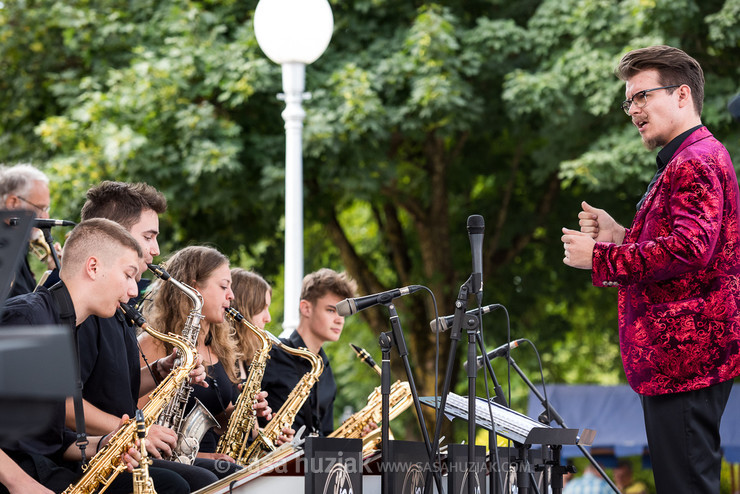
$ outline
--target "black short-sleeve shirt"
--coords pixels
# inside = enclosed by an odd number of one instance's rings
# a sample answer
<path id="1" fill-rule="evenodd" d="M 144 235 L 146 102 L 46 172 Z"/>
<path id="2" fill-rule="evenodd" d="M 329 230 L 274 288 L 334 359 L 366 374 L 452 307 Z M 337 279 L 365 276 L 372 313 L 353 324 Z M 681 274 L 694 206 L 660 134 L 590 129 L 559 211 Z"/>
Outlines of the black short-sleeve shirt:
<path id="1" fill-rule="evenodd" d="M 88 317 L 78 328 L 78 338 L 80 353 L 80 372 L 83 385 L 83 398 L 99 409 L 116 417 L 120 417 L 125 414 L 132 418 L 136 410 L 140 384 L 139 354 L 135 328 L 130 325 L 119 310 L 115 316 L 110 318 L 102 318 L 95 316 Z"/>

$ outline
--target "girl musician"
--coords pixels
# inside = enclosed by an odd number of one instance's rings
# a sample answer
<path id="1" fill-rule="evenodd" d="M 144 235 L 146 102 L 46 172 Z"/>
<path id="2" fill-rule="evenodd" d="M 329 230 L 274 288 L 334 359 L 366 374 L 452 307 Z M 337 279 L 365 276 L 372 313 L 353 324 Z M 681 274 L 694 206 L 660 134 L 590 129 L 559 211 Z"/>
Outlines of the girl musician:
<path id="1" fill-rule="evenodd" d="M 232 336 L 230 326 L 224 322 L 225 312 L 234 296 L 228 258 L 215 249 L 203 246 L 191 246 L 175 252 L 164 267 L 173 278 L 197 290 L 203 298 L 202 317 L 196 343 L 197 353 L 202 356 L 206 370 L 208 387 L 195 387 L 191 393 L 186 415 L 197 398 L 222 425 L 226 423 L 221 414 L 232 407 L 236 399 L 234 383 L 238 382 L 236 341 Z M 173 284 L 156 280 L 152 302 L 145 307 L 143 312 L 151 326 L 161 331 L 182 334 L 189 314 L 193 308 L 193 302 Z M 167 348 L 164 343 L 143 333 L 139 338 L 143 356 L 150 362 L 170 354 L 173 348 Z M 214 453 L 217 442 L 217 434 L 210 428 L 201 439 L 198 457 L 235 461 L 229 457 Z M 142 356 L 142 365 L 146 364 Z M 144 406 L 140 399 L 139 406 Z"/>
<path id="2" fill-rule="evenodd" d="M 269 309 L 272 297 L 272 287 L 259 274 L 240 268 L 231 268 L 232 288 L 235 297 L 231 304 L 251 323 L 259 329 L 264 330 L 266 325 L 271 321 Z M 240 377 L 243 381 L 247 376 L 250 364 L 257 348 L 254 334 L 242 324 L 234 323 L 234 327 L 238 346 L 241 357 L 238 362 Z M 296 432 L 291 428 L 284 428 L 282 433 L 277 440 L 278 446 L 291 440 Z M 258 400 L 266 400 L 268 392 L 264 390 L 258 394 Z M 273 411 L 268 408 L 266 419 L 270 418 L 269 413 Z"/>

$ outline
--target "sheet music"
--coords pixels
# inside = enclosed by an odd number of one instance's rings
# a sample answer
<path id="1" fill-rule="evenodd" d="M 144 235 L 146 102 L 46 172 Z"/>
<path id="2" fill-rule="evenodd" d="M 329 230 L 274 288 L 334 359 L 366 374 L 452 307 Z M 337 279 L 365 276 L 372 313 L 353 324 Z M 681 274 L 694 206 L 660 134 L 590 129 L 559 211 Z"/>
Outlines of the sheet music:
<path id="1" fill-rule="evenodd" d="M 527 416 L 491 401 L 490 412 L 487 399 L 476 397 L 476 423 L 489 430 L 493 430 L 492 420 L 496 427 L 496 433 L 518 443 L 524 443 L 530 431 L 534 428 L 542 428 L 551 429 L 551 427 L 534 420 Z M 449 392 L 444 413 L 468 420 L 468 402 L 467 397 L 462 397 L 454 393 Z M 431 406 L 434 402 L 434 397 L 425 397 L 420 400 Z M 437 407 L 442 399 L 438 398 Z M 491 417 L 491 411 L 493 415 L 493 421 Z"/>

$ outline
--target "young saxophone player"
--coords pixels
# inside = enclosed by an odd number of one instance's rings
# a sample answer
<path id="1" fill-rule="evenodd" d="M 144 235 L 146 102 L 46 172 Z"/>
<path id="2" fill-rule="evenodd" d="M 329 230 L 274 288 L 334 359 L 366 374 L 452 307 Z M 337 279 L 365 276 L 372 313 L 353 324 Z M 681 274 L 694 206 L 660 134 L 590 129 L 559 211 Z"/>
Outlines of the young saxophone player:
<path id="1" fill-rule="evenodd" d="M 215 249 L 202 246 L 190 246 L 174 253 L 164 265 L 171 277 L 197 290 L 202 297 L 201 319 L 197 329 L 197 335 L 186 336 L 187 321 L 194 305 L 174 284 L 157 280 L 151 301 L 143 307 L 143 313 L 151 325 L 159 331 L 178 334 L 188 338 L 193 337 L 199 355 L 203 356 L 206 368 L 208 388 L 194 388 L 184 415 L 189 414 L 197 399 L 214 418 L 219 417 L 219 423 L 223 421 L 221 414 L 232 407 L 236 400 L 233 383 L 238 382 L 236 370 L 237 348 L 229 327 L 224 321 L 225 311 L 230 305 L 233 296 L 228 258 Z M 200 419 L 207 431 L 202 437 L 191 437 L 192 442 L 199 441 L 198 457 L 216 459 L 222 462 L 228 461 L 232 468 L 237 469 L 233 458 L 223 454 L 215 453 L 217 437 L 209 420 Z M 167 356 L 171 351 L 168 345 L 146 334 L 142 334 L 139 338 L 143 356 L 150 360 Z M 202 413 L 199 407 L 198 417 L 207 417 L 208 413 Z M 142 407 L 146 397 L 139 402 Z"/>
<path id="2" fill-rule="evenodd" d="M 114 317 L 106 318 L 92 317 L 80 327 L 79 340 L 86 427 L 91 431 L 106 431 L 116 416 L 126 413 L 133 417 L 138 399 L 152 391 L 155 385 L 154 374 L 161 380 L 169 373 L 173 364 L 173 354 L 154 362 L 150 361 L 153 372 L 139 365 L 139 352 L 135 327 L 118 311 Z M 89 189 L 81 214 L 83 220 L 96 217 L 103 217 L 117 222 L 129 231 L 138 242 L 144 254 L 142 271 L 160 253 L 158 244 L 159 224 L 158 215 L 164 212 L 167 206 L 165 197 L 153 187 L 143 183 L 127 183 L 106 181 Z M 198 460 L 194 466 L 161 459 L 170 455 L 176 444 L 177 436 L 171 429 L 154 424 L 149 429 L 146 442 L 147 449 L 155 467 L 175 471 L 188 482 L 191 490 L 197 490 L 214 482 L 232 467 L 210 460 Z M 191 373 L 191 383 L 204 385 L 205 370 L 201 362 Z M 74 426 L 74 411 L 71 401 L 67 403 L 67 421 L 69 426 Z M 159 485 L 155 472 L 153 476 L 155 487 Z"/>
<path id="3" fill-rule="evenodd" d="M 272 298 L 272 289 L 268 282 L 257 273 L 239 268 L 233 268 L 231 272 L 234 297 L 232 304 L 248 321 L 262 331 L 271 320 L 269 309 Z M 252 332 L 247 330 L 243 324 L 234 323 L 234 327 L 240 356 L 239 362 L 240 376 L 242 380 L 246 378 L 256 350 L 257 339 Z M 276 440 L 276 445 L 280 445 L 293 439 L 296 430 L 286 426 Z M 269 392 L 262 390 L 258 395 L 258 399 L 266 399 Z M 268 421 L 271 417 L 272 409 L 268 408 L 264 416 Z"/>
<path id="4" fill-rule="evenodd" d="M 328 358 L 322 347 L 323 343 L 339 340 L 344 324 L 344 318 L 336 313 L 336 304 L 343 299 L 355 296 L 356 283 L 344 273 L 338 273 L 328 268 L 324 268 L 304 276 L 300 304 L 300 315 L 299 324 L 295 331 L 282 342 L 293 348 L 305 347 L 323 360 L 324 368 L 317 385 L 312 388 L 308 398 L 294 420 L 293 429 L 297 430 L 305 424 L 308 433 L 317 432 L 324 436 L 328 435 L 334 430 L 333 405 L 337 389 Z M 265 370 L 262 388 L 268 392 L 267 400 L 272 410 L 279 410 L 303 375 L 308 371 L 305 359 L 300 359 L 273 348 Z"/>
<path id="5" fill-rule="evenodd" d="M 142 254 L 140 246 L 126 230 L 114 222 L 102 218 L 82 222 L 74 228 L 64 248 L 64 262 L 60 274 L 61 281 L 49 289 L 42 287 L 36 292 L 18 296 L 6 303 L 0 325 L 66 325 L 73 330 L 91 316 L 112 317 L 121 302 L 125 302 L 137 294 L 136 279 L 141 264 Z M 79 474 L 63 462 L 82 460 L 81 450 L 74 444 L 76 435 L 64 428 L 64 403 L 60 402 L 53 422 L 41 434 L 2 445 L 4 453 L 0 458 L 3 472 L 1 476 L 8 492 L 19 481 L 28 484 L 27 475 L 55 492 L 60 492 L 78 480 Z M 188 493 L 188 486 L 181 478 L 166 470 L 157 475 L 164 492 Z M 108 493 L 127 493 L 131 491 L 133 477 L 125 472 L 116 477 L 109 487 Z M 91 456 L 111 439 L 111 434 L 90 438 L 86 456 Z M 124 452 L 122 458 L 130 471 L 137 466 L 140 455 L 136 447 Z M 9 458 L 26 473 L 22 475 L 13 464 L 6 470 Z M 117 420 L 105 433 L 109 433 L 123 424 Z M 7 479 L 8 474 L 15 471 L 17 478 Z M 27 484 L 22 492 L 29 492 L 38 485 L 29 488 Z"/>

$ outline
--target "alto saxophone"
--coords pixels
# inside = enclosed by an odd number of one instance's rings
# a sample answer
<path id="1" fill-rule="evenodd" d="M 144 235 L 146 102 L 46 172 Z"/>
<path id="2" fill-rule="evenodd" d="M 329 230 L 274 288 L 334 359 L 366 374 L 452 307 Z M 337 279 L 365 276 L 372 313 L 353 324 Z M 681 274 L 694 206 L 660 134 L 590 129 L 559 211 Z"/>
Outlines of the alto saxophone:
<path id="1" fill-rule="evenodd" d="M 230 319 L 247 327 L 260 340 L 260 347 L 255 353 L 251 363 L 248 377 L 236 402 L 235 407 L 229 419 L 226 431 L 219 439 L 216 452 L 228 455 L 239 464 L 244 464 L 244 456 L 248 441 L 256 421 L 256 413 L 252 406 L 254 402 L 256 394 L 260 392 L 261 384 L 272 343 L 265 331 L 261 330 L 249 322 L 236 309 L 228 308 L 226 312 Z"/>
<path id="2" fill-rule="evenodd" d="M 155 422 L 167 405 L 177 393 L 183 382 L 189 381 L 189 373 L 196 366 L 197 353 L 195 346 L 191 345 L 180 336 L 172 334 L 165 334 L 149 327 L 142 316 L 135 310 L 125 304 L 120 304 L 126 315 L 152 337 L 172 345 L 179 350 L 180 365 L 174 368 L 149 395 L 150 400 L 142 410 L 143 419 L 147 428 Z M 78 482 L 69 486 L 62 494 L 90 494 L 94 492 L 103 493 L 119 473 L 126 469 L 126 465 L 120 460 L 121 455 L 130 448 L 134 446 L 137 432 L 137 425 L 134 420 L 130 420 L 110 438 L 108 443 L 83 468 L 84 474 Z M 101 483 L 103 487 L 99 491 L 95 491 Z"/>
<path id="3" fill-rule="evenodd" d="M 290 427 L 293 423 L 297 414 L 308 397 L 312 388 L 318 380 L 324 369 L 323 360 L 317 355 L 305 348 L 296 349 L 284 344 L 277 338 L 271 335 L 273 339 L 273 343 L 289 354 L 307 359 L 311 365 L 311 370 L 304 375 L 289 395 L 285 402 L 264 428 L 246 450 L 242 456 L 243 465 L 247 465 L 263 456 L 267 452 L 274 451 L 276 447 L 275 443 L 284 427 Z"/>
<path id="4" fill-rule="evenodd" d="M 139 448 L 141 456 L 138 467 L 133 470 L 133 494 L 157 494 L 150 476 L 149 475 L 149 467 L 151 460 L 148 456 L 145 439 L 147 427 L 141 410 L 136 410 L 136 424 L 137 436 L 139 439 Z"/>
<path id="5" fill-rule="evenodd" d="M 203 436 L 211 427 L 218 426 L 218 422 L 202 403 L 196 397 L 194 406 L 185 418 L 184 412 L 193 388 L 188 381 L 184 381 L 176 395 L 159 417 L 158 424 L 172 429 L 178 434 L 178 440 L 170 460 L 188 464 L 193 464 Z M 189 314 L 182 332 L 182 336 L 193 348 L 197 348 L 197 341 L 200 330 L 200 322 L 204 317 L 201 312 L 203 301 L 201 294 L 193 288 L 173 278 L 162 268 L 153 264 L 148 264 L 149 269 L 158 277 L 164 281 L 169 282 L 188 296 L 193 304 L 193 308 Z M 175 361 L 174 367 L 179 366 L 178 357 Z"/>
<path id="6" fill-rule="evenodd" d="M 378 427 L 362 437 L 362 431 L 372 422 L 379 425 L 382 420 L 382 397 L 380 387 L 376 387 L 368 397 L 367 405 L 362 409 L 351 416 L 338 428 L 327 437 L 334 438 L 363 438 L 363 455 L 367 455 L 376 448 L 381 439 L 379 435 L 380 428 Z M 409 382 L 397 380 L 391 387 L 389 398 L 389 421 L 396 417 L 410 406 L 413 402 Z"/>

